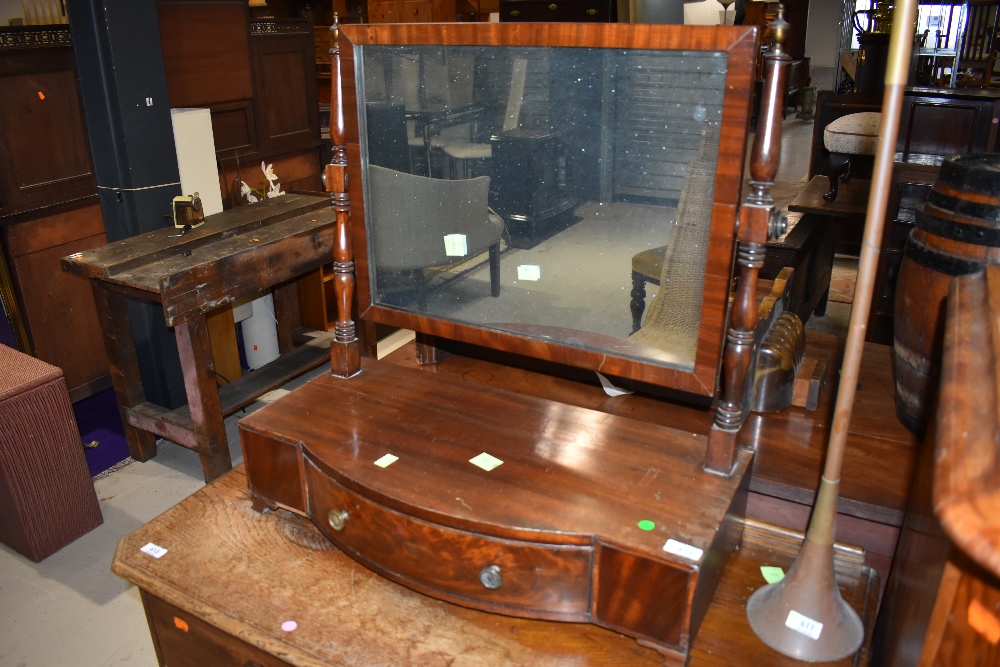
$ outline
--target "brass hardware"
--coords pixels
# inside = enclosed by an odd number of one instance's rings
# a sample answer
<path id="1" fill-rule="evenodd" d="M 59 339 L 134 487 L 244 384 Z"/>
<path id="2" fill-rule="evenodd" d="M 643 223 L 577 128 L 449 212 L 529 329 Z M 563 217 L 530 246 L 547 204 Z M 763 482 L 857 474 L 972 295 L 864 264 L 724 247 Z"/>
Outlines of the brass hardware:
<path id="1" fill-rule="evenodd" d="M 559 7 L 554 3 L 549 5 L 548 4 L 548 9 L 553 10 L 555 10 Z"/>
<path id="2" fill-rule="evenodd" d="M 330 510 L 328 513 L 328 521 L 331 527 L 336 531 L 342 531 L 345 527 L 349 516 L 347 512 L 343 510 Z"/>
<path id="3" fill-rule="evenodd" d="M 484 587 L 490 590 L 496 590 L 502 587 L 502 578 L 499 566 L 495 565 L 490 565 L 482 570 L 479 574 L 480 581 Z"/>
<path id="4" fill-rule="evenodd" d="M 512 10 L 510 13 L 511 16 L 518 16 L 520 15 L 520 11 L 518 10 Z"/>
<path id="5" fill-rule="evenodd" d="M 593 8 L 586 10 L 586 12 L 587 14 L 592 16 L 597 14 L 597 10 Z"/>

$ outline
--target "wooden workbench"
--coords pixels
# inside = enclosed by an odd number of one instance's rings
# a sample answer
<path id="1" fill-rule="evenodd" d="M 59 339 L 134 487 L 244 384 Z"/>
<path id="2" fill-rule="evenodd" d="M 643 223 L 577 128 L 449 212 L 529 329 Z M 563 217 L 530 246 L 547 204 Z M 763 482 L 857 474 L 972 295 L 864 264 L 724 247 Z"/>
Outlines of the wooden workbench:
<path id="1" fill-rule="evenodd" d="M 306 519 L 283 510 L 261 514 L 252 509 L 242 466 L 209 485 L 120 541 L 111 570 L 140 588 L 159 662 L 177 667 L 188 665 L 283 665 L 355 667 L 489 666 L 522 667 L 635 667 L 678 664 L 627 637 L 589 624 L 530 620 L 471 610 L 431 598 L 383 579 L 339 551 Z M 740 550 L 732 557 L 694 644 L 689 665 L 699 667 L 759 664 L 780 667 L 802 664 L 767 648 L 750 630 L 743 611 L 747 597 L 764 583 L 759 567 L 768 564 L 788 569 L 794 554 L 794 536 L 757 524 L 747 526 Z M 870 632 L 877 592 L 876 581 L 855 550 L 838 551 L 838 575 L 846 599 L 859 610 Z M 866 651 L 832 665 L 865 665 L 867 660 Z M 150 543 L 167 551 L 157 559 L 139 550 Z"/>
<path id="2" fill-rule="evenodd" d="M 62 269 L 90 279 L 131 457 L 142 462 L 156 455 L 155 437 L 160 436 L 199 453 L 206 482 L 232 468 L 223 418 L 252 402 L 260 395 L 328 359 L 328 336 L 319 337 L 218 390 L 207 317 L 242 300 L 256 298 L 274 290 L 279 322 L 279 341 L 286 340 L 283 349 L 291 348 L 289 326 L 281 327 L 280 304 L 297 298 L 293 280 L 331 261 L 333 253 L 334 215 L 326 198 L 292 194 L 209 216 L 204 224 L 184 234 L 170 226 L 63 258 Z M 146 400 L 127 308 L 128 297 L 161 303 L 167 327 L 174 327 L 188 403 L 173 411 Z"/>

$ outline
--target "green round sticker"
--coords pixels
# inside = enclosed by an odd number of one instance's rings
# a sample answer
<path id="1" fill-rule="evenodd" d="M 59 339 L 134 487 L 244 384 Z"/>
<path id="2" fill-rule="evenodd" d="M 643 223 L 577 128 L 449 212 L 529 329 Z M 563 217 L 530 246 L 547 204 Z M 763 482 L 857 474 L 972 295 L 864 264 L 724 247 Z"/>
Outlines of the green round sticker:
<path id="1" fill-rule="evenodd" d="M 646 531 L 650 531 L 655 528 L 655 524 L 653 521 L 644 519 L 639 521 L 637 525 L 641 530 Z"/>

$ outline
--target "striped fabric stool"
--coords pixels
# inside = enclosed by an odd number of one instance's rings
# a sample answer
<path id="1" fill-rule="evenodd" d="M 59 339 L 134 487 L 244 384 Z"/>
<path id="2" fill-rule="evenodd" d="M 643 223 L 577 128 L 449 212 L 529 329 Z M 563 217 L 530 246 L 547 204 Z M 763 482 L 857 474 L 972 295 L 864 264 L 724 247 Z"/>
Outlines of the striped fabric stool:
<path id="1" fill-rule="evenodd" d="M 829 166 L 827 174 L 830 182 L 830 189 L 824 196 L 825 201 L 832 202 L 837 198 L 839 181 L 848 181 L 851 175 L 851 159 L 855 156 L 874 156 L 877 148 L 881 117 L 880 112 L 862 112 L 845 115 L 832 121 L 824 129 L 824 146 L 830 153 Z"/>
<path id="2" fill-rule="evenodd" d="M 38 562 L 101 524 L 103 520 L 95 490 L 89 472 L 62 370 L 0 344 L 0 541 L 28 558 Z"/>

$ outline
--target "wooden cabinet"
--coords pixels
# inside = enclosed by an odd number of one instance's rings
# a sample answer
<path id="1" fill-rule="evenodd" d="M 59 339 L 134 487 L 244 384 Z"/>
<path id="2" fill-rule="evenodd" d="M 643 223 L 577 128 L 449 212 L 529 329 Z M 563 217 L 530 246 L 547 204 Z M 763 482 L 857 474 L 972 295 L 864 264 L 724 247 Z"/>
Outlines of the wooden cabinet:
<path id="1" fill-rule="evenodd" d="M 24 351 L 62 369 L 72 398 L 77 400 L 111 384 L 90 286 L 61 272 L 58 258 L 105 243 L 104 223 L 97 201 L 97 190 L 80 102 L 70 32 L 66 26 L 40 26 L 28 28 L 6 28 L 0 31 L 0 238 L 20 305 L 23 323 L 30 345 Z"/>
<path id="2" fill-rule="evenodd" d="M 110 386 L 109 371 L 92 291 L 88 282 L 61 271 L 59 261 L 61 257 L 100 246 L 107 242 L 100 207 L 93 203 L 83 207 L 34 218 L 4 227 L 4 243 L 11 258 L 11 266 L 16 284 L 23 300 L 26 323 L 30 332 L 35 356 L 62 369 L 73 401 Z"/>
<path id="3" fill-rule="evenodd" d="M 617 3 L 613 0 L 531 0 L 500 0 L 499 7 L 500 21 L 508 22 L 617 22 Z"/>
<path id="4" fill-rule="evenodd" d="M 92 170 L 89 148 L 79 98 L 70 34 L 67 27 L 45 26 L 34 28 L 4 28 L 0 37 L 0 175 L 0 218 L 94 195 L 96 182 Z"/>
<path id="5" fill-rule="evenodd" d="M 452 22 L 456 19 L 454 2 L 449 0 L 380 0 L 367 2 L 368 23 L 403 23 Z"/>
<path id="6" fill-rule="evenodd" d="M 295 180 L 297 188 L 317 187 L 321 167 L 318 153 L 321 145 L 313 26 L 309 18 L 250 20 L 247 3 L 234 0 L 218 0 L 211 2 L 191 2 L 161 0 L 156 4 L 171 107 L 210 108 L 216 152 L 225 175 L 223 193 L 232 201 L 238 197 L 238 185 L 230 175 L 238 170 L 251 187 L 259 187 L 259 178 L 249 176 L 263 159 L 273 164 L 285 190 Z M 308 175 L 297 169 L 295 179 L 278 169 L 278 163 L 307 152 L 311 154 Z"/>

